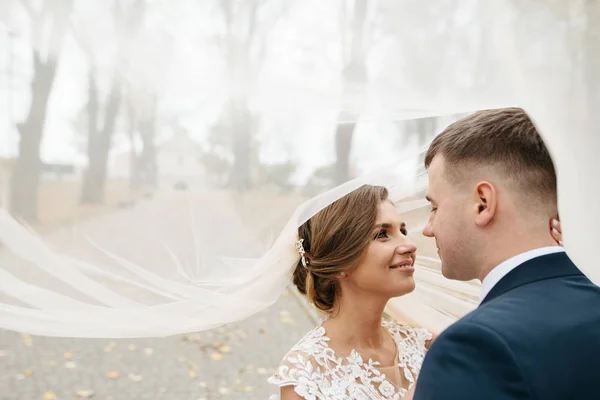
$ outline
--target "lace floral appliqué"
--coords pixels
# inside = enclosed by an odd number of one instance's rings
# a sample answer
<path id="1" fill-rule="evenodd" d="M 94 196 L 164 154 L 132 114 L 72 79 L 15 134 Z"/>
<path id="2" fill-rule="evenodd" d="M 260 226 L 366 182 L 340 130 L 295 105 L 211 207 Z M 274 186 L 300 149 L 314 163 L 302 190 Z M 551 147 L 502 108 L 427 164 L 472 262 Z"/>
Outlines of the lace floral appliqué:
<path id="1" fill-rule="evenodd" d="M 281 387 L 292 385 L 298 395 L 307 400 L 341 400 L 345 399 L 368 400 L 401 400 L 408 390 L 396 387 L 377 368 L 380 364 L 371 360 L 365 361 L 354 349 L 348 357 L 338 357 L 328 344 L 330 339 L 325 335 L 325 330 L 321 324 L 302 338 L 289 352 L 276 372 L 268 381 Z M 425 343 L 433 337 L 426 329 L 417 329 L 391 322 L 384 322 L 383 326 L 390 332 L 398 348 L 398 366 L 409 383 L 409 387 L 413 385 L 420 370 L 426 351 Z"/>

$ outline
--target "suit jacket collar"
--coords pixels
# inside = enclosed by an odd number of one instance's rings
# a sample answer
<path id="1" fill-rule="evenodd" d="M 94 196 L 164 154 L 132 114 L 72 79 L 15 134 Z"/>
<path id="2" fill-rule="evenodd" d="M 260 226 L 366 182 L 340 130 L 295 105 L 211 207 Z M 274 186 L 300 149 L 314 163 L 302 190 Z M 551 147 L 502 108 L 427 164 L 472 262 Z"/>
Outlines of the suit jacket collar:
<path id="1" fill-rule="evenodd" d="M 583 273 L 575 266 L 565 252 L 550 254 L 534 258 L 521 264 L 506 275 L 495 285 L 483 300 L 480 305 L 482 305 L 507 292 L 517 287 L 537 281 L 559 277 L 563 277 L 577 275 L 583 275 Z"/>

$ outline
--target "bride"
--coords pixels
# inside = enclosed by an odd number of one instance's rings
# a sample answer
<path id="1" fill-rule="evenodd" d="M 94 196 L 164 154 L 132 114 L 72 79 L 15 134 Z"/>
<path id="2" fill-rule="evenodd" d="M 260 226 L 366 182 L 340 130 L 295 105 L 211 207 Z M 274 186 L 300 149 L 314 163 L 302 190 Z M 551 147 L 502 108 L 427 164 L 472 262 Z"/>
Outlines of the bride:
<path id="1" fill-rule="evenodd" d="M 378 186 L 364 185 L 329 205 L 299 227 L 296 247 L 301 257 L 295 270 L 293 280 L 300 292 L 306 295 L 310 302 L 327 316 L 317 327 L 306 334 L 285 356 L 276 373 L 268 381 L 280 387 L 281 400 L 306 399 L 384 399 L 397 400 L 409 398 L 426 352 L 434 337 L 432 333 L 425 329 L 395 322 L 384 321 L 382 317 L 388 300 L 411 292 L 416 288 L 414 281 L 416 245 L 400 231 L 401 221 L 400 214 L 388 197 L 388 189 Z M 559 222 L 552 220 L 558 230 L 550 233 L 558 243 L 562 240 Z"/>

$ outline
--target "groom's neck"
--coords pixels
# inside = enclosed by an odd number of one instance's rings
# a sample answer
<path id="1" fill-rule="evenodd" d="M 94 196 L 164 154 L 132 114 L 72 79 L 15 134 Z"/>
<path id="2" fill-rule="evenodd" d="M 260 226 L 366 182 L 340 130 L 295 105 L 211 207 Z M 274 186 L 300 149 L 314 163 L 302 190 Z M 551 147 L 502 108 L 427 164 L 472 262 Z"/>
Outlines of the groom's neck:
<path id="1" fill-rule="evenodd" d="M 509 232 L 500 232 L 486 240 L 486 245 L 487 249 L 484 253 L 484 261 L 480 263 L 481 267 L 478 278 L 482 281 L 489 273 L 492 270 L 502 263 L 518 255 L 535 249 L 558 245 L 550 235 L 549 220 L 546 226 L 535 225 L 523 226 L 516 226 Z"/>

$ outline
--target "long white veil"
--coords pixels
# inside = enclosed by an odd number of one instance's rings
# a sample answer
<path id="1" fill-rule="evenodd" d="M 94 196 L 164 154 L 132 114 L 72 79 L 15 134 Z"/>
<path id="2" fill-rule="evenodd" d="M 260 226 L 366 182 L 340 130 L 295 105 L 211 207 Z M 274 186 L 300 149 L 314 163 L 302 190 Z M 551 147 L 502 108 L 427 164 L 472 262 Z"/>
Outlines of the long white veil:
<path id="1" fill-rule="evenodd" d="M 320 40 L 330 22 L 331 7 L 320 2 L 296 2 L 286 10 L 281 24 L 266 40 L 276 50 L 258 76 L 233 82 L 252 95 L 254 111 L 277 116 L 276 120 L 304 121 L 304 131 L 290 131 L 292 147 L 299 160 L 317 151 L 321 138 L 306 134 L 320 124 L 339 123 L 339 114 L 356 124 L 369 146 L 376 150 L 377 132 L 367 132 L 393 122 L 428 117 L 441 117 L 449 121 L 474 110 L 511 106 L 523 107 L 536 123 L 553 156 L 558 174 L 559 207 L 566 251 L 590 279 L 600 284 L 600 274 L 592 250 L 599 241 L 600 210 L 594 204 L 600 192 L 596 154 L 600 149 L 600 38 L 600 5 L 583 1 L 528 2 L 502 1 L 487 2 L 435 0 L 424 5 L 414 1 L 381 1 L 368 3 L 370 23 L 379 28 L 368 46 L 368 79 L 333 85 L 321 60 L 331 44 Z M 70 249 L 62 249 L 50 239 L 41 238 L 1 209 L 0 221 L 0 328 L 48 336 L 111 338 L 162 336 L 204 330 L 246 318 L 274 303 L 286 287 L 299 257 L 294 248 L 297 227 L 324 207 L 363 184 L 382 184 L 390 188 L 391 196 L 409 223 L 410 235 L 416 238 L 427 217 L 423 195 L 426 185 L 421 155 L 432 137 L 403 141 L 403 149 L 383 158 L 371 153 L 371 163 L 355 178 L 300 203 L 280 231 L 249 230 L 241 223 L 240 204 L 251 209 L 244 197 L 220 195 L 200 206 L 192 199 L 185 210 L 154 210 L 150 204 L 139 205 L 158 219 L 172 217 L 171 213 L 188 213 L 189 232 L 195 251 L 193 264 L 182 262 L 173 248 L 178 244 L 157 226 L 141 228 L 152 237 L 147 246 L 165 245 L 161 250 L 165 258 L 148 265 L 136 263 L 127 246 L 127 232 L 114 232 L 103 238 L 85 234 L 85 228 L 61 233 L 78 238 Z M 427 250 L 428 242 L 420 237 L 416 292 L 390 302 L 389 314 L 437 332 L 477 305 L 478 284 L 447 281 L 439 274 L 439 259 Z M 282 211 L 276 203 L 251 220 L 252 227 Z M 186 9 L 172 5 L 164 18 L 182 18 L 181 26 L 186 27 Z M 217 203 L 231 205 L 229 214 L 203 211 Z M 103 218 L 105 223 L 128 218 L 125 210 Z M 104 248 L 111 235 L 123 237 L 119 245 Z M 92 259 L 76 253 L 85 246 L 97 255 Z M 303 48 L 317 49 L 303 61 Z M 305 68 L 288 68 L 288 63 L 305 63 Z M 130 225 L 145 224 L 149 221 L 132 221 Z M 295 30 L 306 32 L 305 36 L 294 34 Z M 356 2 L 342 2 L 349 8 Z M 288 52 L 295 44 L 298 52 Z"/>

